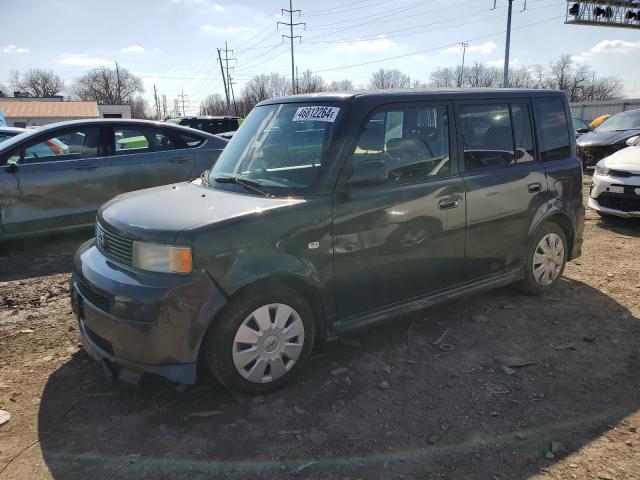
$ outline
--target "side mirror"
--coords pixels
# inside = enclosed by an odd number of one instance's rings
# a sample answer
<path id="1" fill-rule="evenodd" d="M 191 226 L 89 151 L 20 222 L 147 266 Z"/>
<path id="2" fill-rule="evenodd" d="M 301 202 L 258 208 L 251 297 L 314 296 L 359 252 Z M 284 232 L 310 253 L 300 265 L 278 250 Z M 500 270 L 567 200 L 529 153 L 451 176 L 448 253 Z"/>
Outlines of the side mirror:
<path id="1" fill-rule="evenodd" d="M 632 137 L 628 139 L 627 138 L 626 145 L 628 146 L 632 146 L 636 144 L 640 139 L 640 135 L 636 135 Z"/>
<path id="2" fill-rule="evenodd" d="M 581 134 L 585 134 L 588 133 L 592 131 L 590 128 L 579 128 L 578 130 L 577 128 L 577 133 Z"/>
<path id="3" fill-rule="evenodd" d="M 367 161 L 361 162 L 355 165 L 347 183 L 356 186 L 375 185 L 385 183 L 387 180 L 387 171 L 385 163 L 382 161 L 376 160 L 378 161 Z"/>
<path id="4" fill-rule="evenodd" d="M 18 170 L 18 165 L 14 163 L 7 163 L 5 167 L 5 171 L 10 174 L 13 174 L 17 172 Z"/>

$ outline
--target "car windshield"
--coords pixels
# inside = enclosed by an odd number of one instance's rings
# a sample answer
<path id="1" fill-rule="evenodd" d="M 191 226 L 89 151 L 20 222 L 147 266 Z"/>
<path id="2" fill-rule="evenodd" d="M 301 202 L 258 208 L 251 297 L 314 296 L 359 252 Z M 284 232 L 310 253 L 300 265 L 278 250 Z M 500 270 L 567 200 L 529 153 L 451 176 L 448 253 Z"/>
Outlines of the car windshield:
<path id="1" fill-rule="evenodd" d="M 209 175 L 209 182 L 212 187 L 226 189 L 233 188 L 228 179 L 245 180 L 271 194 L 302 194 L 313 185 L 323 167 L 323 158 L 341 109 L 338 105 L 288 103 L 261 106 L 253 109 L 222 153 Z"/>
<path id="2" fill-rule="evenodd" d="M 594 130 L 602 133 L 603 132 L 631 130 L 640 129 L 640 111 L 633 112 L 626 112 L 617 114 L 610 117 Z"/>
<path id="3" fill-rule="evenodd" d="M 583 120 L 574 117 L 573 120 L 574 128 L 577 129 L 588 129 L 589 127 Z"/>

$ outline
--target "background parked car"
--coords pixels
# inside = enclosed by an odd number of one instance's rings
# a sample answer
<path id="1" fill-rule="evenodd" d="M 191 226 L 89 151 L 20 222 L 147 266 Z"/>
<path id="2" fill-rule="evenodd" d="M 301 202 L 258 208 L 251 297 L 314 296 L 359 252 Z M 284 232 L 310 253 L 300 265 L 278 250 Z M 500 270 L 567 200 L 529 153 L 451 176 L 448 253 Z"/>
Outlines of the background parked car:
<path id="1" fill-rule="evenodd" d="M 640 136 L 633 144 L 600 161 L 596 166 L 590 190 L 589 207 L 595 210 L 602 216 L 612 215 L 625 218 L 634 217 L 640 217 L 640 183 L 636 180 L 640 175 Z"/>
<path id="2" fill-rule="evenodd" d="M 15 137 L 0 144 L 0 240 L 52 231 L 64 230 L 93 225 L 99 206 L 118 194 L 150 187 L 183 181 L 197 177 L 215 162 L 228 141 L 216 136 L 172 124 L 139 120 L 97 119 L 56 123 Z"/>
<path id="3" fill-rule="evenodd" d="M 169 119 L 166 121 L 188 127 L 204 131 L 213 134 L 218 134 L 226 132 L 236 131 L 242 122 L 241 117 L 229 116 L 194 116 L 192 117 L 184 117 Z"/>
<path id="4" fill-rule="evenodd" d="M 577 138 L 583 134 L 591 132 L 592 130 L 588 124 L 586 122 L 579 118 L 575 117 L 572 118 L 576 137 Z"/>
<path id="5" fill-rule="evenodd" d="M 17 135 L 26 131 L 25 129 L 16 127 L 0 127 L 0 142 L 2 142 Z"/>
<path id="6" fill-rule="evenodd" d="M 602 123 L 591 132 L 581 136 L 577 140 L 577 151 L 583 163 L 583 167 L 595 166 L 600 160 L 627 146 L 627 140 L 633 137 L 640 135 L 640 110 L 628 110 L 630 111 L 620 112 L 610 117 Z"/>

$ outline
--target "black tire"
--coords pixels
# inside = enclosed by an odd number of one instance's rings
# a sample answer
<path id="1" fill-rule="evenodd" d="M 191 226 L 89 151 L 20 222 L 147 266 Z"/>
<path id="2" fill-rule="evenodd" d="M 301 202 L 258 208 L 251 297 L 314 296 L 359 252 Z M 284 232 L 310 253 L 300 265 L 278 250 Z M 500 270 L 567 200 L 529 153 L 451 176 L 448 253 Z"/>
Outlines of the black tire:
<path id="1" fill-rule="evenodd" d="M 276 390 L 292 380 L 304 367 L 311 353 L 315 337 L 315 319 L 312 311 L 305 299 L 294 290 L 279 285 L 261 290 L 254 289 L 241 294 L 230 303 L 212 325 L 207 333 L 203 342 L 204 356 L 207 365 L 218 381 L 231 390 L 235 390 L 254 395 L 264 394 Z M 289 371 L 279 378 L 267 383 L 255 383 L 246 379 L 240 374 L 233 361 L 233 346 L 236 333 L 246 318 L 261 306 L 282 303 L 292 307 L 299 316 L 304 326 L 304 341 L 301 353 Z"/>
<path id="2" fill-rule="evenodd" d="M 555 286 L 563 274 L 566 264 L 568 252 L 568 245 L 565 233 L 560 226 L 552 222 L 543 222 L 537 229 L 530 239 L 524 258 L 524 271 L 525 277 L 518 285 L 521 290 L 530 295 L 542 296 L 553 290 Z M 533 257 L 540 242 L 547 234 L 556 234 L 562 242 L 564 250 L 561 267 L 559 272 L 553 281 L 547 285 L 540 284 L 535 278 L 533 270 Z"/>

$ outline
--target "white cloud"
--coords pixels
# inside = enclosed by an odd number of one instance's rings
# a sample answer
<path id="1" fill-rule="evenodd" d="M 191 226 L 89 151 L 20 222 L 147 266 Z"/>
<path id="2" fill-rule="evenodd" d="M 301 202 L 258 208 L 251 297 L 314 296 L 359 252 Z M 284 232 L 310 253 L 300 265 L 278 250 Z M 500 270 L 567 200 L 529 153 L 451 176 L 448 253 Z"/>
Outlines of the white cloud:
<path id="1" fill-rule="evenodd" d="M 214 3 L 213 9 L 216 11 L 223 12 L 225 10 L 224 6 L 221 5 L 216 3 L 215 5 Z"/>
<path id="2" fill-rule="evenodd" d="M 397 47 L 397 44 L 384 37 L 373 40 L 357 40 L 341 43 L 332 48 L 334 52 L 369 52 L 382 51 L 390 48 Z"/>
<path id="3" fill-rule="evenodd" d="M 581 53 L 581 54 L 572 56 L 573 60 L 578 63 L 587 61 L 597 54 L 626 54 L 640 50 L 640 42 L 632 42 L 620 40 L 603 40 L 595 45 L 587 51 Z"/>
<path id="4" fill-rule="evenodd" d="M 98 57 L 92 57 L 85 54 L 62 54 L 61 58 L 58 61 L 59 64 L 77 66 L 97 66 L 112 65 L 113 61 L 105 59 Z"/>
<path id="5" fill-rule="evenodd" d="M 498 46 L 492 41 L 488 41 L 482 44 L 474 45 L 468 45 L 465 52 L 469 53 L 491 54 Z M 455 46 L 449 47 L 441 51 L 442 54 L 462 54 L 462 45 L 457 45 Z"/>
<path id="6" fill-rule="evenodd" d="M 2 48 L 3 53 L 29 53 L 32 51 L 28 48 L 24 47 L 18 47 L 14 44 L 10 44 Z"/>
<path id="7" fill-rule="evenodd" d="M 591 48 L 590 52 L 595 53 L 627 53 L 636 50 L 640 50 L 640 42 L 631 42 L 620 40 L 605 40 L 600 42 Z"/>

